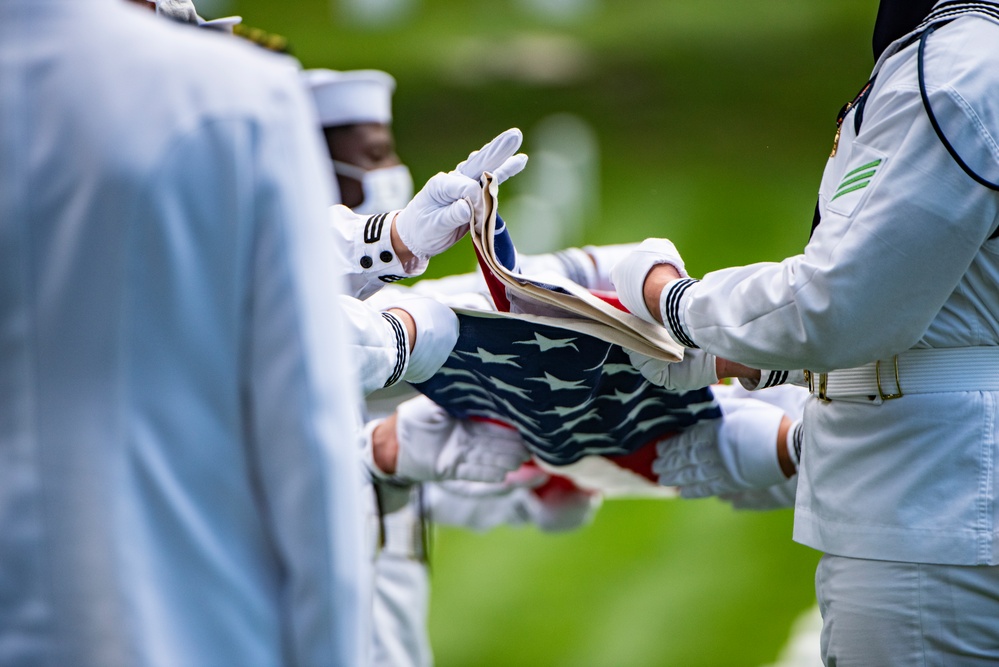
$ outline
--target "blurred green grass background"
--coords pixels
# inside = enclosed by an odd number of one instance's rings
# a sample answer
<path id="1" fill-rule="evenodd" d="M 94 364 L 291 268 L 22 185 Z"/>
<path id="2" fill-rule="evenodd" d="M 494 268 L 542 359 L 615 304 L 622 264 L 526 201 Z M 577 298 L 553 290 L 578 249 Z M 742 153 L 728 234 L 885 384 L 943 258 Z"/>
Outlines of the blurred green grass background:
<path id="1" fill-rule="evenodd" d="M 447 169 L 504 128 L 516 126 L 526 131 L 525 152 L 532 152 L 531 129 L 552 113 L 571 112 L 593 127 L 600 152 L 599 202 L 578 242 L 604 244 L 668 235 L 678 245 L 693 276 L 731 264 L 777 259 L 798 252 L 806 241 L 819 179 L 831 143 L 836 113 L 866 80 L 871 67 L 870 36 L 876 9 L 874 0 L 604 0 L 574 19 L 554 20 L 526 10 L 527 0 L 482 3 L 459 0 L 422 0 L 404 23 L 377 30 L 359 28 L 325 0 L 240 0 L 223 7 L 249 25 L 285 35 L 305 67 L 384 69 L 397 77 L 395 130 L 400 152 L 420 184 L 435 171 Z M 438 665 L 460 667 L 493 665 L 629 667 L 670 665 L 715 667 L 760 665 L 774 660 L 795 617 L 813 603 L 812 573 L 819 554 L 791 542 L 791 512 L 736 512 L 718 501 L 607 501 L 592 525 L 575 533 L 551 536 L 529 529 L 500 529 L 484 535 L 440 529 L 434 550 L 431 628 Z M 431 276 L 472 269 L 470 249 L 460 246 L 432 262 Z M 516 178 L 503 191 L 518 193 Z"/>

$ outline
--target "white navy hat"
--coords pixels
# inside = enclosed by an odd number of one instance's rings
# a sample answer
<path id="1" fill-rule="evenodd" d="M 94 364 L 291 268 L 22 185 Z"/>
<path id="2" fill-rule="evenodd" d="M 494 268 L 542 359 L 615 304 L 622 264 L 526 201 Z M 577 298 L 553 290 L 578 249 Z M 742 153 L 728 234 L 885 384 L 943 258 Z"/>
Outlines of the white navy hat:
<path id="1" fill-rule="evenodd" d="M 198 14 L 192 0 L 154 0 L 157 13 L 177 22 L 193 24 L 203 28 L 229 33 L 233 33 L 233 27 L 241 22 L 242 18 L 238 16 L 232 16 L 209 20 L 205 19 Z"/>
<path id="2" fill-rule="evenodd" d="M 221 17 L 216 19 L 206 20 L 199 15 L 197 18 L 199 27 L 226 33 L 233 33 L 234 27 L 242 22 L 242 17 L 236 16 Z"/>
<path id="3" fill-rule="evenodd" d="M 391 100 L 396 84 L 392 76 L 382 71 L 370 70 L 337 71 L 322 69 L 311 69 L 303 72 L 306 83 L 313 97 L 321 125 L 325 127 L 365 123 L 389 124 L 392 119 Z"/>

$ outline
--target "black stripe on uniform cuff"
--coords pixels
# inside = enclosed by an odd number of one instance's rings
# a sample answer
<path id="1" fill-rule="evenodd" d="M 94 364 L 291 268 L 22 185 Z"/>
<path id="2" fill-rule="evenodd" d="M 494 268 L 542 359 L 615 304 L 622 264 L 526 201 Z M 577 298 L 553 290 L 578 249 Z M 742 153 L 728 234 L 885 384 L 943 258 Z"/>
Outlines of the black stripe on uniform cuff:
<path id="1" fill-rule="evenodd" d="M 781 385 L 786 383 L 788 378 L 789 372 L 787 371 L 772 370 L 770 373 L 766 381 L 763 383 L 761 388 L 769 388 Z"/>
<path id="2" fill-rule="evenodd" d="M 799 421 L 795 426 L 792 432 L 792 438 L 794 453 L 794 455 L 798 468 L 800 468 L 801 456 L 803 437 L 803 423 Z"/>
<path id="3" fill-rule="evenodd" d="M 408 356 L 408 347 L 406 342 L 405 329 L 401 322 L 393 315 L 382 311 L 381 315 L 392 327 L 396 338 L 397 358 L 395 366 L 392 373 L 383 386 L 388 387 L 394 385 L 401 379 L 406 363 Z"/>
<path id="4" fill-rule="evenodd" d="M 687 289 L 698 281 L 690 278 L 686 278 L 674 282 L 669 288 L 665 310 L 662 314 L 673 337 L 682 345 L 686 347 L 698 349 L 698 347 L 682 328 L 679 311 L 682 296 Z"/>
<path id="5" fill-rule="evenodd" d="M 374 243 L 380 240 L 384 221 L 388 213 L 383 213 L 369 217 L 365 224 L 364 233 L 364 242 L 369 244 Z"/>

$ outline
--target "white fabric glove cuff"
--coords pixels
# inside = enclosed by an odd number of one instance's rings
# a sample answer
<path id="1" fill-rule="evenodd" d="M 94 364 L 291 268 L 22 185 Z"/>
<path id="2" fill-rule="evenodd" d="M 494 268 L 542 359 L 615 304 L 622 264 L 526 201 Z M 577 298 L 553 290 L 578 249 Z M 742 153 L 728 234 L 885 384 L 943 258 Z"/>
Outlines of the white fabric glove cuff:
<path id="1" fill-rule="evenodd" d="M 402 403 L 397 409 L 397 419 L 396 426 L 398 442 L 398 452 L 395 475 L 398 478 L 416 481 L 429 481 L 438 479 L 438 457 L 455 429 L 456 421 L 441 408 L 425 397 L 421 396 Z"/>
<path id="2" fill-rule="evenodd" d="M 644 296 L 644 284 L 649 272 L 657 265 L 670 264 L 684 277 L 688 277 L 685 271 L 683 262 L 673 243 L 666 239 L 646 239 L 632 252 L 616 264 L 612 272 L 612 282 L 622 303 L 631 313 L 654 324 L 658 324 L 646 306 Z"/>
<path id="3" fill-rule="evenodd" d="M 409 313 L 416 323 L 416 341 L 409 359 L 408 367 L 402 378 L 411 383 L 419 383 L 427 380 L 435 374 L 445 362 L 456 344 L 459 330 L 458 318 L 450 308 L 432 299 L 424 297 L 417 297 L 398 302 L 393 307 L 404 310 Z"/>
<path id="4" fill-rule="evenodd" d="M 747 488 L 765 488 L 782 482 L 787 479 L 781 469 L 777 455 L 777 436 L 784 413 L 780 408 L 760 403 L 751 409 L 745 408 L 724 417 L 723 428 L 719 451 L 724 466 L 734 480 Z"/>
<path id="5" fill-rule="evenodd" d="M 636 243 L 602 246 L 584 246 L 582 249 L 589 259 L 595 270 L 594 281 L 586 285 L 590 289 L 604 291 L 616 291 L 611 281 L 611 272 L 617 264 L 638 247 Z"/>
<path id="6" fill-rule="evenodd" d="M 373 446 L 373 433 L 376 427 L 380 424 L 382 420 L 376 420 L 367 422 L 361 432 L 362 444 L 362 460 L 372 479 L 379 481 L 393 481 L 393 476 L 386 473 L 380 469 L 374 461 Z"/>

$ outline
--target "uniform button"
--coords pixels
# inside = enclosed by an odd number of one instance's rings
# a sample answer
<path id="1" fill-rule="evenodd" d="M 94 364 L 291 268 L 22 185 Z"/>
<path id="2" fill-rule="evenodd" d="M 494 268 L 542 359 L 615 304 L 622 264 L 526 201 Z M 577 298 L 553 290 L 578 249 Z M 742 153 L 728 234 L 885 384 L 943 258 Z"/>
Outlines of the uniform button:
<path id="1" fill-rule="evenodd" d="M 392 253 L 386 250 L 381 252 L 379 256 L 382 262 L 387 263 L 391 262 L 393 259 Z"/>
<path id="2" fill-rule="evenodd" d="M 373 261 L 371 257 L 367 256 L 362 256 L 359 261 L 362 268 L 367 269 L 373 265 Z"/>

